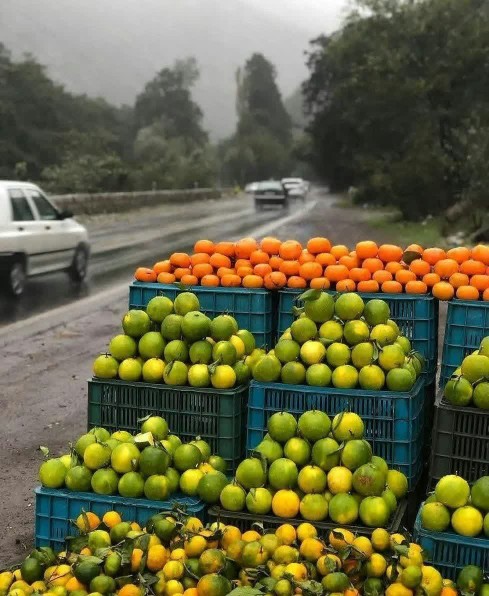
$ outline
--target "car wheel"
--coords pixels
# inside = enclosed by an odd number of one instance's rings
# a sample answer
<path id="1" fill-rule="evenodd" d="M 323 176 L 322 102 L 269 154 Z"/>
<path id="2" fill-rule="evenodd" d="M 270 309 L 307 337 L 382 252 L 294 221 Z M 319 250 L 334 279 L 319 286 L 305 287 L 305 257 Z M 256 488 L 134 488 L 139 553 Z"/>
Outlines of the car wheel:
<path id="1" fill-rule="evenodd" d="M 72 264 L 70 268 L 69 273 L 71 279 L 76 282 L 80 282 L 84 280 L 87 274 L 88 266 L 88 252 L 86 248 L 82 246 L 80 246 L 76 249 Z"/>
<path id="2" fill-rule="evenodd" d="M 7 281 L 8 285 L 8 290 L 11 295 L 15 297 L 21 296 L 24 291 L 27 277 L 26 272 L 25 264 L 20 260 L 18 260 L 13 262 L 8 273 L 8 277 Z"/>

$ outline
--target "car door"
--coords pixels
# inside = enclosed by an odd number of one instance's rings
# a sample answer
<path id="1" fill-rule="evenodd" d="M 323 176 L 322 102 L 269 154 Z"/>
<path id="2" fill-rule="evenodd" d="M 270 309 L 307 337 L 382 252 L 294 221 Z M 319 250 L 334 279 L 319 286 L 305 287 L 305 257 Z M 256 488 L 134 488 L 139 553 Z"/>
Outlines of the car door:
<path id="1" fill-rule="evenodd" d="M 46 270 L 54 270 L 65 269 L 70 266 L 73 258 L 75 246 L 75 240 L 67 220 L 63 220 L 59 218 L 59 213 L 56 209 L 38 189 L 30 188 L 25 191 L 29 200 L 33 207 L 38 220 L 40 221 L 44 231 L 43 242 L 44 247 L 43 264 Z"/>
<path id="2" fill-rule="evenodd" d="M 35 213 L 29 201 L 21 188 L 12 187 L 7 189 L 10 204 L 11 216 L 10 222 L 8 226 L 13 238 L 15 238 L 15 244 L 14 248 L 15 252 L 19 252 L 25 254 L 27 258 L 27 274 L 35 274 L 42 271 L 42 253 L 44 249 L 42 239 L 43 235 L 42 222 L 36 219 Z"/>

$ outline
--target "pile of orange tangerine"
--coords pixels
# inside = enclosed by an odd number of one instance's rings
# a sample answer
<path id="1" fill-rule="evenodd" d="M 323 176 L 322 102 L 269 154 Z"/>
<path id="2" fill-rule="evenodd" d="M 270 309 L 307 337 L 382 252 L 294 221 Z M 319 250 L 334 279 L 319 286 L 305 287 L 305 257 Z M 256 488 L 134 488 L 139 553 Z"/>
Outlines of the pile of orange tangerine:
<path id="1" fill-rule="evenodd" d="M 438 247 L 426 248 L 413 244 L 403 250 L 400 246 L 389 244 L 378 245 L 370 240 L 358 242 L 353 250 L 344 245 L 332 245 L 327 238 L 319 237 L 311 238 L 305 247 L 296 240 L 281 241 L 273 237 L 266 237 L 259 242 L 252 238 L 244 238 L 236 242 L 213 242 L 207 239 L 195 242 L 193 254 L 175 252 L 167 260 L 159 261 L 151 268 L 139 267 L 135 273 L 136 280 L 146 282 L 172 283 L 177 282 L 190 286 L 194 285 L 278 289 L 285 288 L 299 288 L 334 289 L 340 292 L 346 291 L 423 294 L 431 293 L 440 300 L 449 300 L 455 297 L 465 300 L 489 300 L 489 246 L 479 245 L 471 249 L 460 246 L 446 251 Z"/>

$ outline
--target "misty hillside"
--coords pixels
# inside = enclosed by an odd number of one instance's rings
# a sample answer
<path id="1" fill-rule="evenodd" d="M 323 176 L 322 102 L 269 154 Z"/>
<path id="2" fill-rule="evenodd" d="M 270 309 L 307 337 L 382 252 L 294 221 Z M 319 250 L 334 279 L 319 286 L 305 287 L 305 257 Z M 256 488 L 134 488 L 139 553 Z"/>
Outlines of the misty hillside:
<path id="1" fill-rule="evenodd" d="M 0 0 L 0 40 L 18 57 L 24 52 L 30 52 L 47 67 L 50 75 L 72 91 L 93 96 L 100 95 L 117 104 L 132 102 L 147 81 L 163 66 L 171 65 L 176 58 L 194 55 L 199 63 L 202 76 L 195 89 L 195 95 L 205 114 L 205 125 L 216 138 L 232 132 L 235 116 L 235 70 L 255 51 L 263 52 L 277 67 L 279 84 L 284 96 L 291 94 L 308 74 L 303 59 L 309 40 L 320 32 L 332 30 L 338 23 L 337 15 L 312 25 L 310 18 L 301 25 L 271 12 L 272 1 L 264 10 L 253 0 L 83 0 Z"/>

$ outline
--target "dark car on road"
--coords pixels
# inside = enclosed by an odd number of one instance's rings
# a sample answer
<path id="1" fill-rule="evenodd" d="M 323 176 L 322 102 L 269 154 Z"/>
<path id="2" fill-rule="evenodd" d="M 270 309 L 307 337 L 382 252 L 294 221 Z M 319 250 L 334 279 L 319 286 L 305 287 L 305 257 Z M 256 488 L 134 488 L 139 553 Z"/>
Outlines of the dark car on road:
<path id="1" fill-rule="evenodd" d="M 289 205 L 288 193 L 280 181 L 266 181 L 264 182 L 260 182 L 254 192 L 254 201 L 255 209 L 259 211 L 268 206 L 276 206 L 286 210 Z"/>

